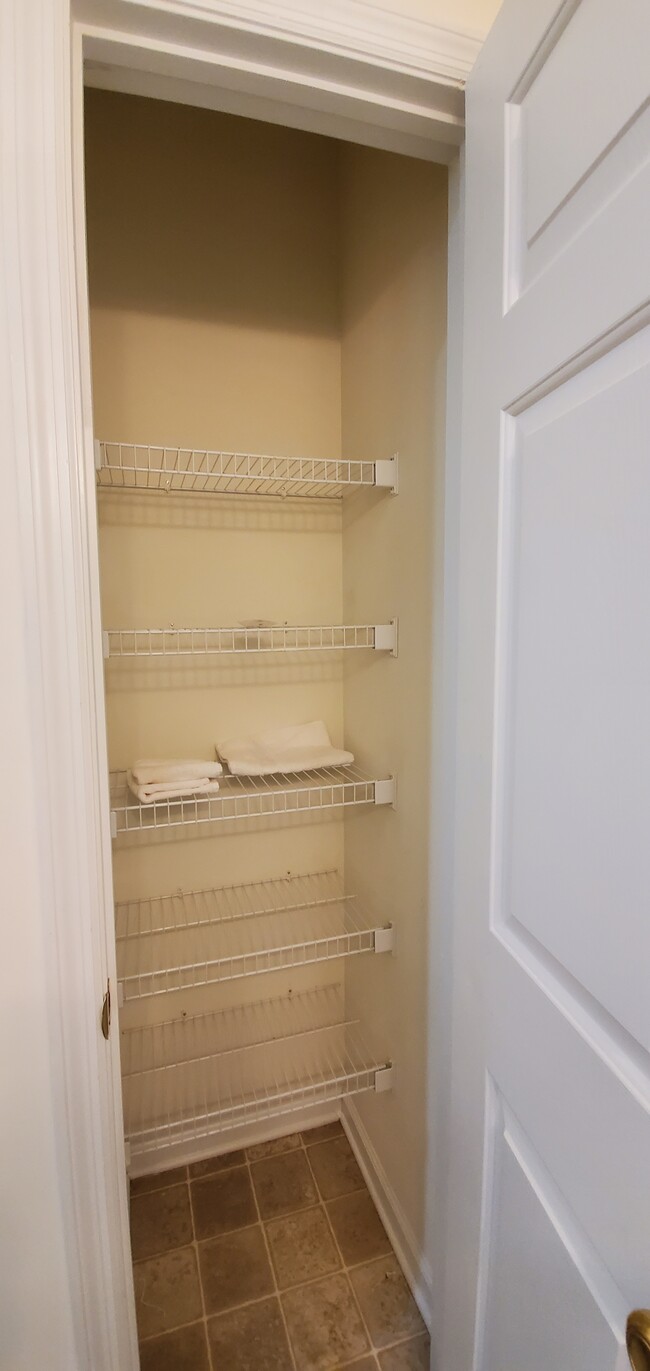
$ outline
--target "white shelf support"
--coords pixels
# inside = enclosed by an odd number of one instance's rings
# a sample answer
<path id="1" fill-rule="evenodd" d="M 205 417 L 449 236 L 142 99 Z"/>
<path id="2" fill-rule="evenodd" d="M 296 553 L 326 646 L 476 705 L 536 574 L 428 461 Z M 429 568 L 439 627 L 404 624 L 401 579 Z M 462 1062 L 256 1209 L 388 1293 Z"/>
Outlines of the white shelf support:
<path id="1" fill-rule="evenodd" d="M 375 1093 L 385 1093 L 393 1089 L 393 1063 L 389 1063 L 375 1071 L 375 1083 L 374 1085 Z"/>
<path id="2" fill-rule="evenodd" d="M 396 808 L 396 778 L 391 776 L 389 778 L 376 781 L 374 789 L 374 801 L 375 805 L 389 805 Z"/>
<path id="3" fill-rule="evenodd" d="M 110 655 L 110 637 L 108 631 L 103 631 L 102 636 L 103 657 L 106 661 Z"/>
<path id="4" fill-rule="evenodd" d="M 98 473 L 102 469 L 103 459 L 102 443 L 96 438 L 93 445 L 94 449 L 94 458 L 95 468 Z"/>
<path id="5" fill-rule="evenodd" d="M 110 827 L 111 837 L 114 841 L 117 837 L 117 814 L 115 810 L 111 810 L 110 815 Z"/>
<path id="6" fill-rule="evenodd" d="M 394 931 L 392 924 L 389 924 L 384 927 L 376 928 L 374 936 L 374 950 L 376 954 L 381 954 L 393 951 Z"/>
<path id="7" fill-rule="evenodd" d="M 388 459 L 377 460 L 374 465 L 375 469 L 375 478 L 374 482 L 375 486 L 387 489 L 393 494 L 398 494 L 398 457 L 396 453 L 394 456 Z"/>
<path id="8" fill-rule="evenodd" d="M 374 644 L 375 650 L 389 652 L 394 657 L 398 657 L 398 619 L 393 619 L 387 624 L 375 625 L 374 632 Z"/>

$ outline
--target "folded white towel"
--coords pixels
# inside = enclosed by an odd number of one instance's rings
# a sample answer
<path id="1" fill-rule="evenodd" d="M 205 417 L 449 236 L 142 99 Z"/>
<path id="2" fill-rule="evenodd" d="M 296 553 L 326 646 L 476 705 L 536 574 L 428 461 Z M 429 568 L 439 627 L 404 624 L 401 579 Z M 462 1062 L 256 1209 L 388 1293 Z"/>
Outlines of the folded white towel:
<path id="1" fill-rule="evenodd" d="M 219 791 L 219 783 L 216 779 L 202 778 L 191 778 L 184 782 L 180 780 L 175 782 L 139 784 L 132 771 L 127 771 L 127 781 L 131 790 L 140 802 L 146 804 L 162 801 L 173 800 L 196 796 L 200 797 L 214 794 Z"/>
<path id="2" fill-rule="evenodd" d="M 234 775 L 255 776 L 313 770 L 323 767 L 346 765 L 355 761 L 352 753 L 333 747 L 324 722 L 316 721 L 309 724 L 286 727 L 267 731 L 261 734 L 218 742 L 215 747 L 221 760 L 227 763 L 230 771 Z"/>
<path id="3" fill-rule="evenodd" d="M 131 769 L 131 774 L 138 785 L 145 786 L 156 784 L 165 786 L 174 785 L 178 782 L 185 784 L 195 779 L 202 781 L 215 779 L 222 774 L 223 769 L 219 762 L 212 762 L 201 759 L 177 759 L 147 759 L 135 761 Z"/>

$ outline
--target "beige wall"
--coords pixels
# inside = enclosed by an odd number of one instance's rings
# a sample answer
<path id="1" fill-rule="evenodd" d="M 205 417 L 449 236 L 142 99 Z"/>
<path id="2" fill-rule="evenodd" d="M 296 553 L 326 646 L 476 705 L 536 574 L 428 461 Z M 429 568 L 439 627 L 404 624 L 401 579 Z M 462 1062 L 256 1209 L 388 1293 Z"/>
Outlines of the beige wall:
<path id="1" fill-rule="evenodd" d="M 351 501 L 344 513 L 343 558 L 344 614 L 399 615 L 399 657 L 395 662 L 372 658 L 346 663 L 345 709 L 346 733 L 352 748 L 398 778 L 396 813 L 357 813 L 346 819 L 345 859 L 347 887 L 393 918 L 396 932 L 395 956 L 349 965 L 346 980 L 349 1008 L 366 1020 L 379 1020 L 396 1064 L 395 1089 L 390 1094 L 361 1096 L 353 1103 L 407 1219 L 417 1256 L 423 1252 L 427 1168 L 431 1165 L 426 1136 L 427 1097 L 432 1065 L 427 1062 L 428 956 L 431 928 L 429 851 L 433 706 L 432 661 L 434 574 L 439 555 L 433 539 L 436 494 L 441 480 L 444 451 L 446 308 L 446 174 L 442 169 L 368 149 L 348 148 L 343 157 L 344 272 L 342 354 L 342 428 L 344 452 L 383 456 L 400 452 L 399 497 Z"/>
<path id="2" fill-rule="evenodd" d="M 471 31 L 481 37 L 485 37 L 501 6 L 502 0 L 391 0 L 389 8 L 392 12 L 423 20 L 453 29 Z"/>
<path id="3" fill-rule="evenodd" d="M 87 197 L 95 433 L 104 439 L 325 456 L 340 454 L 340 387 L 338 146 L 325 139 L 196 109 L 90 90 L 87 94 Z M 341 511 L 311 502 L 108 494 L 98 497 L 103 625 L 107 626 L 210 626 L 259 617 L 298 622 L 339 622 L 341 615 Z M 287 659 L 109 663 L 106 672 L 109 765 L 122 770 L 139 756 L 213 756 L 215 739 L 268 726 L 323 717 L 337 743 L 343 737 L 341 661 Z M 336 820 L 230 829 L 211 829 L 191 839 L 173 829 L 153 845 L 134 838 L 114 853 L 114 879 L 117 899 L 342 867 L 342 823 Z M 282 993 L 288 978 L 278 975 L 128 1006 L 122 1024 Z M 332 963 L 300 979 L 334 981 L 340 968 Z"/>

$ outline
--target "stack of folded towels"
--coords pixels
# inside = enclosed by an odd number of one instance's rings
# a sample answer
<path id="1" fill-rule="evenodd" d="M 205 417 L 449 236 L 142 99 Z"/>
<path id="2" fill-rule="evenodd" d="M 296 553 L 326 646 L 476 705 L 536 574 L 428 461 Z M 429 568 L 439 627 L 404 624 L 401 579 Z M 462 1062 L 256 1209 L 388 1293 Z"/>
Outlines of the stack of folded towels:
<path id="1" fill-rule="evenodd" d="M 210 762 L 200 759 L 176 759 L 162 760 L 138 760 L 127 773 L 128 785 L 141 803 L 152 803 L 156 801 L 179 799 L 189 796 L 213 794 L 219 790 L 218 777 L 224 772 L 220 762 Z"/>
<path id="2" fill-rule="evenodd" d="M 324 767 L 348 765 L 354 761 L 353 753 L 333 747 L 324 721 L 315 722 L 270 730 L 260 734 L 217 742 L 216 747 L 217 755 L 226 763 L 232 775 L 247 776 L 258 776 L 314 770 Z"/>

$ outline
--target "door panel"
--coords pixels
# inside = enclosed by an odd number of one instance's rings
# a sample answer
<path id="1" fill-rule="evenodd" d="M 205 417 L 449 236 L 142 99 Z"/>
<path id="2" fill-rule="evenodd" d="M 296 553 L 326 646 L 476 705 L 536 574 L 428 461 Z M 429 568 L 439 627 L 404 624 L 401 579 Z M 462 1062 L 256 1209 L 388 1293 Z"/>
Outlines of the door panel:
<path id="1" fill-rule="evenodd" d="M 650 11 L 644 0 L 626 0 L 614 11 L 606 0 L 507 0 L 469 83 L 467 109 L 464 412 L 461 470 L 460 595 L 450 1197 L 441 1371 L 623 1371 L 626 1313 L 650 1302 L 650 843 Z"/>
<path id="2" fill-rule="evenodd" d="M 478 1341 L 477 1371 L 547 1371 L 564 1366 L 563 1355 L 578 1326 L 580 1334 L 570 1371 L 593 1371 L 593 1367 L 615 1369 L 620 1346 L 612 1326 L 620 1312 L 620 1297 L 610 1277 L 584 1232 L 580 1229 L 530 1142 L 495 1092 L 491 1100 L 492 1129 L 489 1183 L 492 1191 L 490 1206 L 494 1216 L 487 1267 L 489 1274 Z M 511 1304 L 510 1293 L 515 1285 L 518 1293 L 516 1304 Z"/>
<path id="3" fill-rule="evenodd" d="M 501 867 L 500 916 L 519 922 L 648 1050 L 650 1046 L 650 1007 L 645 964 L 629 951 L 646 946 L 649 914 L 650 844 L 646 839 L 650 802 L 650 653 L 639 650 L 650 632 L 647 571 L 650 522 L 650 461 L 644 435 L 650 434 L 650 328 L 645 328 L 512 419 L 507 426 L 507 452 L 503 474 L 502 566 L 503 628 L 498 667 L 502 685 L 500 747 L 495 759 L 495 775 L 504 795 L 494 857 Z"/>

